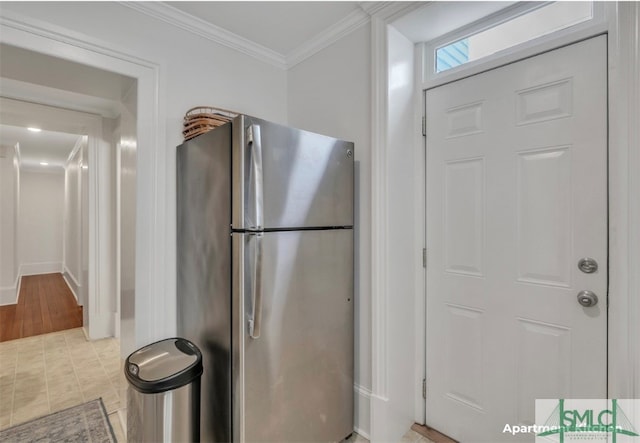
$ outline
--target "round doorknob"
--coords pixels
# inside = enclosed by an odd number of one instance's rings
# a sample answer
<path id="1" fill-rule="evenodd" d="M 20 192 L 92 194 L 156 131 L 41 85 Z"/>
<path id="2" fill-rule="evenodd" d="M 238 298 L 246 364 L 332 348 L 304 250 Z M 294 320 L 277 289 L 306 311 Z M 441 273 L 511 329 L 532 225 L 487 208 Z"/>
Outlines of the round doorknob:
<path id="1" fill-rule="evenodd" d="M 596 294 L 591 291 L 583 290 L 577 294 L 578 303 L 585 307 L 590 307 L 595 306 L 598 302 L 598 298 Z"/>

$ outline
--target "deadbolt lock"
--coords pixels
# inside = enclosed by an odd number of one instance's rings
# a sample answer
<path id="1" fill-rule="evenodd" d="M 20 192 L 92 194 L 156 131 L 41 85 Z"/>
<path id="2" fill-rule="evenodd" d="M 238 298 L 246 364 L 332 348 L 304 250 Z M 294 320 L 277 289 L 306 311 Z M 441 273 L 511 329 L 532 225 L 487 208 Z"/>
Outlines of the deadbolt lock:
<path id="1" fill-rule="evenodd" d="M 598 268 L 598 264 L 597 263 L 594 259 L 589 257 L 585 257 L 585 258 L 580 259 L 578 263 L 578 267 L 583 273 L 590 274 L 596 272 Z"/>

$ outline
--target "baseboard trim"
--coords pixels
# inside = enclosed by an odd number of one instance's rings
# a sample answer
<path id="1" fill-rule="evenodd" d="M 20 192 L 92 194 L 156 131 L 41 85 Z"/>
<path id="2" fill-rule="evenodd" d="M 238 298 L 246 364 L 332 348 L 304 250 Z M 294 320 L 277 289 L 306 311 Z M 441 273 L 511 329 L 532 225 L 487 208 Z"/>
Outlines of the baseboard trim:
<path id="1" fill-rule="evenodd" d="M 409 406 L 414 404 L 410 401 L 402 403 L 397 399 L 379 395 L 372 392 L 371 399 L 371 419 L 370 440 L 375 441 L 392 442 L 399 441 L 415 421 L 413 417 L 414 409 Z"/>
<path id="2" fill-rule="evenodd" d="M 21 287 L 22 277 L 19 273 L 17 277 L 16 288 L 16 304 L 18 303 L 21 290 Z"/>
<path id="3" fill-rule="evenodd" d="M 361 436 L 367 439 L 370 439 L 370 432 L 371 392 L 370 390 L 359 385 L 355 384 L 354 387 L 355 398 L 354 409 L 354 431 Z"/>
<path id="4" fill-rule="evenodd" d="M 12 286 L 0 287 L 0 306 L 8 305 L 17 304 L 18 300 L 18 292 L 16 286 Z"/>
<path id="5" fill-rule="evenodd" d="M 65 265 L 63 273 L 62 271 L 63 278 L 65 282 L 71 291 L 78 304 L 80 304 L 78 296 L 78 292 L 80 291 L 80 285 L 77 280 Z"/>
<path id="6" fill-rule="evenodd" d="M 6 305 L 17 304 L 19 299 L 21 284 L 21 276 L 18 272 L 14 284 L 11 286 L 0 287 L 0 306 Z"/>
<path id="7" fill-rule="evenodd" d="M 22 276 L 36 275 L 52 273 L 63 273 L 63 266 L 62 262 L 42 262 L 40 263 L 29 263 L 20 265 L 19 275 Z"/>

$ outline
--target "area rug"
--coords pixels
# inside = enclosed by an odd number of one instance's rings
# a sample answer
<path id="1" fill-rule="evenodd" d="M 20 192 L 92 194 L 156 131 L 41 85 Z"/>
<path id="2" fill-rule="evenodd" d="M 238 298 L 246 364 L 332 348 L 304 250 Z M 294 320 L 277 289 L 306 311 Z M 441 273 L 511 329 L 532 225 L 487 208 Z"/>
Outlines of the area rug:
<path id="1" fill-rule="evenodd" d="M 0 431 L 0 442 L 70 442 L 113 443 L 117 442 L 110 424 L 102 399 L 96 399 L 83 404 L 53 413 Z"/>

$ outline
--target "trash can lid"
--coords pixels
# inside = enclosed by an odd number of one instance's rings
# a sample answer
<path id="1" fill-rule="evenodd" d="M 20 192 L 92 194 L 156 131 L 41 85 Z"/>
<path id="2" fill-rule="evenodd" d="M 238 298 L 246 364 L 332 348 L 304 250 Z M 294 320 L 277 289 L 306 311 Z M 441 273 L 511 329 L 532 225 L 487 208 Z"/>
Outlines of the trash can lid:
<path id="1" fill-rule="evenodd" d="M 202 355 L 199 349 L 190 341 L 182 338 L 170 338 L 150 344 L 134 352 L 126 359 L 124 371 L 127 379 L 134 388 L 143 393 L 160 393 L 186 385 L 201 375 L 203 371 L 202 360 Z"/>

